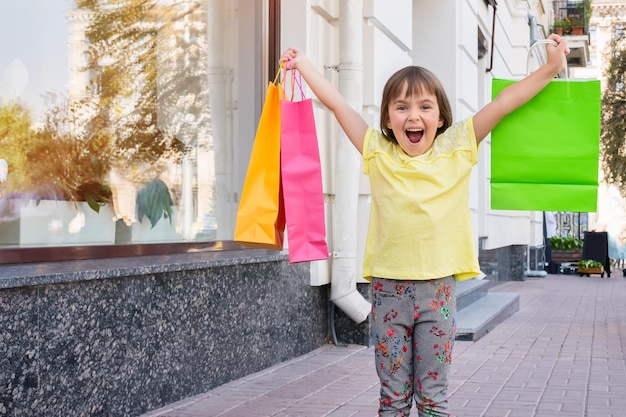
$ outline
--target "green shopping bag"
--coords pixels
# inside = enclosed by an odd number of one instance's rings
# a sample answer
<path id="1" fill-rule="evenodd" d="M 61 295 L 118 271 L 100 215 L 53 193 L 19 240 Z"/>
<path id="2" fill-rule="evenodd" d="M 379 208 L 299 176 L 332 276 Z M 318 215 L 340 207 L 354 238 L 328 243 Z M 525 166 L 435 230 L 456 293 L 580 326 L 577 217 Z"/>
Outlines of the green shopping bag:
<path id="1" fill-rule="evenodd" d="M 530 101 L 505 117 L 491 133 L 492 154 L 491 161 L 491 209 L 514 210 L 548 211 L 595 212 L 597 207 L 600 123 L 600 81 L 570 80 L 554 80 Z M 516 81 L 500 79 L 492 79 L 492 97 L 496 96 L 501 90 Z"/>

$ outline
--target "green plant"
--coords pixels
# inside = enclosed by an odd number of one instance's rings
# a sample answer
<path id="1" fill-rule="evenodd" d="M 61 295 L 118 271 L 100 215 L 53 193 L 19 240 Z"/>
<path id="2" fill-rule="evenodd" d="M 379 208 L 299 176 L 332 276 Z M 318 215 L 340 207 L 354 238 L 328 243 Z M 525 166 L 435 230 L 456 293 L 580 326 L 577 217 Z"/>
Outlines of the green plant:
<path id="1" fill-rule="evenodd" d="M 93 180 L 88 180 L 78 186 L 76 190 L 77 200 L 84 200 L 89 206 L 93 210 L 99 214 L 101 204 L 110 203 L 112 198 L 112 191 L 109 185 Z"/>
<path id="2" fill-rule="evenodd" d="M 75 126 L 77 119 L 76 111 L 67 102 L 48 110 L 43 125 L 37 127 L 33 124 L 29 109 L 17 104 L 0 105 L 0 136 L 4 136 L 0 143 L 0 147 L 9 165 L 10 175 L 7 180 L 5 192 L 15 198 L 31 199 L 36 201 L 45 200 L 85 201 L 95 212 L 99 212 L 101 204 L 111 203 L 112 192 L 106 180 L 110 167 L 108 156 L 111 142 L 108 137 L 92 135 L 79 131 L 73 132 L 70 126 Z"/>
<path id="3" fill-rule="evenodd" d="M 585 3 L 585 20 L 587 24 L 588 24 L 592 14 L 592 0 L 585 0 L 584 5 Z"/>
<path id="4" fill-rule="evenodd" d="M 572 27 L 577 26 L 584 26 L 585 24 L 584 20 L 582 18 L 576 17 L 571 19 L 571 25 Z"/>
<path id="5" fill-rule="evenodd" d="M 554 27 L 557 28 L 563 28 L 565 34 L 571 31 L 572 23 L 568 18 L 566 18 L 555 21 Z"/>
<path id="6" fill-rule="evenodd" d="M 602 99 L 601 142 L 601 150 L 602 166 L 606 182 L 619 188 L 622 195 L 626 195 L 626 154 L 624 150 L 624 133 L 626 129 L 625 105 L 626 97 L 625 79 L 626 69 L 626 36 L 615 36 L 610 42 L 606 53 L 607 59 L 607 66 L 604 74 L 606 81 Z"/>
<path id="7" fill-rule="evenodd" d="M 552 236 L 549 240 L 552 249 L 561 250 L 565 250 L 578 249 L 582 248 L 583 244 L 582 240 L 576 238 L 572 236 L 563 237 L 561 236 Z"/>
<path id="8" fill-rule="evenodd" d="M 582 260 L 577 263 L 579 268 L 600 268 L 604 266 L 601 262 L 594 260 Z"/>
<path id="9" fill-rule="evenodd" d="M 153 229 L 161 217 L 168 218 L 171 224 L 173 201 L 167 185 L 161 180 L 157 178 L 148 183 L 137 192 L 136 201 L 138 216 L 140 223 L 145 215 L 150 222 Z"/>

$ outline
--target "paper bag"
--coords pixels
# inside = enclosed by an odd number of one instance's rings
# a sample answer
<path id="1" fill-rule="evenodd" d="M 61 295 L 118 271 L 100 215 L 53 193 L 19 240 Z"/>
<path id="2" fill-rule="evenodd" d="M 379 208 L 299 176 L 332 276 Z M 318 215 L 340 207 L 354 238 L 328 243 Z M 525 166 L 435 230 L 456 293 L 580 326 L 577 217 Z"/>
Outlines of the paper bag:
<path id="1" fill-rule="evenodd" d="M 546 211 L 595 212 L 597 205 L 600 125 L 600 82 L 596 80 L 589 81 L 575 80 L 554 80 L 526 104 L 508 115 L 491 132 L 491 209 Z M 492 79 L 492 94 L 494 98 L 502 89 L 516 81 L 498 79 Z"/>
<path id="2" fill-rule="evenodd" d="M 280 173 L 280 102 L 284 95 L 283 85 L 277 82 L 280 70 L 274 81 L 270 83 L 254 141 L 253 147 L 237 213 L 234 240 L 255 247 L 282 250 L 285 226 L 285 215 L 283 206 Z"/>
<path id="3" fill-rule="evenodd" d="M 293 101 L 293 84 L 291 100 L 281 100 L 281 169 L 288 238 L 289 256 L 290 262 L 299 262 L 328 259 L 329 255 L 326 241 L 325 220 L 320 159 L 313 111 L 312 100 L 304 98 L 300 101 Z"/>

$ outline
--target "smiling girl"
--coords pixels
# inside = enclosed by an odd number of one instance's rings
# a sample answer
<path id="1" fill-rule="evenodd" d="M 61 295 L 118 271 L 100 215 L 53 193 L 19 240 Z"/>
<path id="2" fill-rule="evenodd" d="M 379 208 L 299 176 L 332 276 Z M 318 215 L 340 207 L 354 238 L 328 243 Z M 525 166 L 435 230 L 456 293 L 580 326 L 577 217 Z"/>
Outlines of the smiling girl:
<path id="1" fill-rule="evenodd" d="M 473 239 L 468 198 L 470 173 L 477 161 L 478 145 L 503 117 L 528 101 L 550 82 L 563 68 L 565 55 L 569 52 L 566 41 L 557 35 L 550 35 L 558 46 L 547 46 L 548 61 L 535 72 L 505 89 L 491 102 L 470 118 L 453 123 L 451 106 L 442 85 L 435 75 L 421 67 L 409 66 L 394 73 L 384 87 L 380 112 L 380 130 L 368 126 L 364 119 L 318 71 L 300 50 L 291 47 L 282 54 L 281 61 L 288 69 L 297 69 L 316 96 L 334 115 L 349 139 L 363 157 L 364 171 L 369 177 L 371 188 L 371 209 L 364 261 L 364 278 L 372 282 L 371 332 L 375 342 L 375 362 L 381 385 L 379 408 L 379 416 L 409 416 L 414 397 L 420 416 L 449 416 L 447 395 L 448 379 L 456 328 L 455 282 L 479 275 L 479 267 Z"/>

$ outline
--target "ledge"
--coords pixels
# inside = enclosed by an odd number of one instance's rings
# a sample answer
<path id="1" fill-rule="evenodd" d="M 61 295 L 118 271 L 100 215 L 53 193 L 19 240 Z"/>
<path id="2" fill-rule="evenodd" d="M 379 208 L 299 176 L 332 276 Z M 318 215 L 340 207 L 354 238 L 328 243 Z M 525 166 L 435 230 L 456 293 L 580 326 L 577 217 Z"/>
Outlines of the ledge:
<path id="1" fill-rule="evenodd" d="M 226 266 L 266 262 L 276 262 L 288 259 L 288 255 L 282 252 L 258 249 L 242 249 L 238 250 L 212 251 L 162 255 L 109 258 L 20 264 L 0 265 L 0 289 L 14 288 L 72 282 L 171 272 L 184 271 Z"/>

